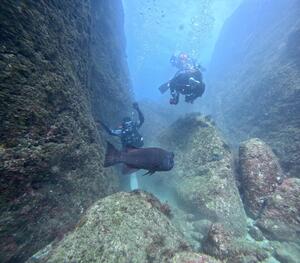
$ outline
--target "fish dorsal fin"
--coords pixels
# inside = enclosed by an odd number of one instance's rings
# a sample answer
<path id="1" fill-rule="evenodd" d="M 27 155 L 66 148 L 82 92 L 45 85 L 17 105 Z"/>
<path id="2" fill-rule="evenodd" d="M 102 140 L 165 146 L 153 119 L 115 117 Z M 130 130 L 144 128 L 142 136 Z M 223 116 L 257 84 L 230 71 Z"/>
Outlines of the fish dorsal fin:
<path id="1" fill-rule="evenodd" d="M 135 168 L 129 165 L 125 164 L 123 164 L 122 169 L 122 174 L 127 175 L 128 175 L 137 171 L 138 169 Z"/>

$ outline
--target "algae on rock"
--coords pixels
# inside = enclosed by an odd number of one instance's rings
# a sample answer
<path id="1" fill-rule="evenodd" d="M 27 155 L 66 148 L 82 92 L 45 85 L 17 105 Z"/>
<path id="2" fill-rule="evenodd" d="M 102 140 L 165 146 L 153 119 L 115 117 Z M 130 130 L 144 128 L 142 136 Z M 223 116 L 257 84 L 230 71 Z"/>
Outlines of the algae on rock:
<path id="1" fill-rule="evenodd" d="M 287 241 L 291 241 L 300 244 L 300 194 L 299 196 L 300 188 L 300 178 L 287 178 L 283 182 L 269 198 L 267 202 L 266 206 L 256 224 L 260 227 L 267 237 L 272 240 Z"/>
<path id="2" fill-rule="evenodd" d="M 162 213 L 162 204 L 153 195 L 140 191 L 134 191 L 130 193 L 120 192 L 95 202 L 81 219 L 74 231 L 70 233 L 61 241 L 46 248 L 39 253 L 33 256 L 28 262 L 87 262 L 115 263 L 130 262 L 136 263 L 147 262 L 159 263 L 166 262 L 175 262 L 171 260 L 177 253 L 191 251 L 182 235 L 172 224 L 168 217 Z"/>
<path id="3" fill-rule="evenodd" d="M 39 249 L 72 228 L 85 209 L 96 200 L 119 189 L 118 177 L 112 169 L 104 169 L 102 165 L 106 146 L 104 138 L 98 133 L 94 119 L 108 110 L 103 102 L 95 107 L 95 98 L 106 94 L 105 98 L 114 108 L 115 119 L 120 118 L 127 109 L 125 105 L 131 98 L 128 86 L 127 69 L 124 60 L 125 47 L 122 34 L 121 5 L 119 1 L 76 0 L 72 1 L 25 1 L 3 0 L 0 4 L 0 124 L 0 219 L 1 223 L 0 240 L 0 262 L 12 261 L 17 262 L 23 261 Z M 106 54 L 101 60 L 91 61 L 91 55 L 95 54 L 93 47 L 98 44 Z M 97 2 L 102 4 L 101 16 L 92 14 L 91 6 Z M 99 67 L 95 78 L 92 68 Z M 119 74 L 113 73 L 117 66 Z M 92 30 L 92 26 L 97 27 L 98 31 Z M 94 35 L 101 32 L 101 37 Z"/>
<path id="4" fill-rule="evenodd" d="M 230 151 L 228 146 L 220 136 L 214 124 L 206 118 L 198 114 L 189 114 L 175 122 L 160 138 L 161 144 L 175 152 L 175 167 L 165 178 L 166 185 L 173 189 L 179 201 L 185 209 L 192 211 L 200 219 L 207 219 L 213 222 L 219 221 L 224 223 L 227 228 L 235 232 L 237 236 L 241 236 L 245 234 L 246 230 L 246 217 L 235 181 Z"/>
<path id="5" fill-rule="evenodd" d="M 263 141 L 256 138 L 249 139 L 240 145 L 239 152 L 239 161 L 241 181 L 246 209 L 253 218 L 258 218 L 269 198 L 276 189 L 282 182 L 284 176 L 281 167 L 277 158 L 270 147 L 265 143 Z"/>

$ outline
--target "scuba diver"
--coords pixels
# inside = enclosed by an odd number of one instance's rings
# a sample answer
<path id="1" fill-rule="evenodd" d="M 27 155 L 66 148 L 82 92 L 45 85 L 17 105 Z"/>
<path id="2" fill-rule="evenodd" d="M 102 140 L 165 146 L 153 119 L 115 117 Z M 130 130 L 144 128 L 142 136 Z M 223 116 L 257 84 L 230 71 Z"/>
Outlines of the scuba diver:
<path id="1" fill-rule="evenodd" d="M 183 52 L 181 52 L 178 56 L 174 55 L 171 56 L 170 61 L 171 65 L 177 68 L 178 68 L 179 71 L 187 70 L 190 69 L 196 65 L 195 60 L 194 60 L 190 57 L 189 57 L 187 53 Z"/>
<path id="2" fill-rule="evenodd" d="M 173 55 L 170 60 L 170 63 L 178 69 L 177 73 L 175 75 L 171 80 L 164 84 L 159 87 L 160 93 L 165 93 L 169 88 L 171 96 L 170 104 L 176 105 L 179 101 L 180 94 L 184 95 L 186 103 L 193 103 L 196 98 L 201 97 L 205 90 L 205 85 L 203 81 L 201 70 L 205 70 L 199 65 L 197 65 L 195 60 L 188 56 L 188 54 L 182 52 L 177 56 Z"/>
<path id="3" fill-rule="evenodd" d="M 107 133 L 113 136 L 117 136 L 120 137 L 123 149 L 132 148 L 139 148 L 143 146 L 144 145 L 143 138 L 138 131 L 144 122 L 144 117 L 140 109 L 139 108 L 138 103 L 133 103 L 133 107 L 137 112 L 139 117 L 139 121 L 137 122 L 133 121 L 130 117 L 127 117 L 123 118 L 122 123 L 120 127 L 116 129 L 111 129 L 104 124 L 104 123 L 100 121 L 101 124 Z"/>

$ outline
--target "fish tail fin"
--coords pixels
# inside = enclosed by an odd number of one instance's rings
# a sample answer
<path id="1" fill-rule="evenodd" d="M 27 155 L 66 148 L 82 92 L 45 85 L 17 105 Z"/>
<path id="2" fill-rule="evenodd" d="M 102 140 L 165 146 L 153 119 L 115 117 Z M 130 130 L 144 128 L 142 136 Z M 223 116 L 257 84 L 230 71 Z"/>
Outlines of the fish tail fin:
<path id="1" fill-rule="evenodd" d="M 111 143 L 107 142 L 106 154 L 105 156 L 104 167 L 107 167 L 112 166 L 116 164 L 121 162 L 121 152 L 116 149 Z"/>

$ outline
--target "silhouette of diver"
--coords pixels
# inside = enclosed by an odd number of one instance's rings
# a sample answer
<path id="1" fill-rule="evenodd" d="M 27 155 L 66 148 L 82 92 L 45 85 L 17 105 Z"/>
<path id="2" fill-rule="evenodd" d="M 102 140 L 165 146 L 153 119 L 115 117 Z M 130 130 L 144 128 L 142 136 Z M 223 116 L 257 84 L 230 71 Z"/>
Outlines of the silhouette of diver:
<path id="1" fill-rule="evenodd" d="M 165 93 L 169 88 L 171 96 L 170 104 L 176 105 L 179 101 L 180 94 L 184 95 L 186 103 L 193 103 L 196 98 L 201 97 L 205 90 L 205 85 L 203 81 L 201 70 L 204 70 L 201 66 L 196 64 L 195 59 L 190 58 L 186 53 L 182 52 L 177 56 L 173 55 L 170 60 L 170 63 L 174 66 L 178 68 L 178 70 L 174 77 L 169 81 L 160 86 L 159 89 L 161 93 Z"/>
<path id="2" fill-rule="evenodd" d="M 123 118 L 122 122 L 120 127 L 116 129 L 111 129 L 104 124 L 103 122 L 99 121 L 103 127 L 106 132 L 111 135 L 120 137 L 123 149 L 132 148 L 139 148 L 143 146 L 144 144 L 143 138 L 140 134 L 138 130 L 143 125 L 144 121 L 144 116 L 140 109 L 138 105 L 138 103 L 133 103 L 133 108 L 138 112 L 139 120 L 138 122 L 133 121 L 130 117 L 127 117 Z"/>

